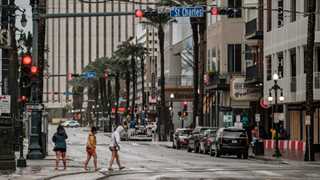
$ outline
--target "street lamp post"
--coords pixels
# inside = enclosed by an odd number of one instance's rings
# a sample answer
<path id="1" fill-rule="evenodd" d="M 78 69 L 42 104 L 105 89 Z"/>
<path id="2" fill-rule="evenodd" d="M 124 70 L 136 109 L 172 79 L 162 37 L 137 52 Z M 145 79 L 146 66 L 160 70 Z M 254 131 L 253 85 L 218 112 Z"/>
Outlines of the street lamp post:
<path id="1" fill-rule="evenodd" d="M 172 139 L 173 137 L 171 134 L 172 133 L 173 134 L 174 125 L 173 124 L 173 111 L 174 113 L 173 106 L 173 99 L 175 98 L 174 93 L 171 93 L 170 96 L 170 120 L 171 118 L 170 125 L 170 133 L 171 131 L 170 135 L 170 140 L 174 140 Z"/>
<path id="2" fill-rule="evenodd" d="M 278 106 L 278 91 L 279 89 L 281 93 L 279 99 L 280 101 L 284 101 L 283 90 L 278 84 L 279 77 L 278 74 L 275 73 L 273 76 L 274 84 L 269 90 L 269 94 L 268 101 L 272 102 L 273 100 L 272 94 L 272 90 L 274 91 L 275 99 L 275 108 L 273 116 L 273 119 L 275 123 L 276 127 L 276 132 L 275 151 L 273 155 L 275 157 L 280 157 L 281 155 L 278 144 L 279 140 L 279 123 Z M 277 114 L 277 116 L 274 115 Z"/>

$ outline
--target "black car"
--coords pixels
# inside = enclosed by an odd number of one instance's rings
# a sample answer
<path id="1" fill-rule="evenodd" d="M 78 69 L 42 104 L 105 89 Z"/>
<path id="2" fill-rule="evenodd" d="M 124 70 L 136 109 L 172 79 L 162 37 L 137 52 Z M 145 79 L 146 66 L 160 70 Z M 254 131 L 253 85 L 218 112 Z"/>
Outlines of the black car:
<path id="1" fill-rule="evenodd" d="M 188 139 L 189 139 L 188 146 L 188 152 L 192 152 L 193 150 L 197 153 L 199 153 L 200 147 L 200 139 L 204 136 L 204 132 L 209 129 L 214 129 L 211 127 L 196 127 L 192 132 Z"/>
<path id="2" fill-rule="evenodd" d="M 193 129 L 183 128 L 177 128 L 173 136 L 173 148 L 181 149 L 179 148 L 184 147 L 186 147 L 188 144 L 188 136 L 191 134 L 192 130 Z"/>
<path id="3" fill-rule="evenodd" d="M 210 154 L 215 156 L 218 157 L 221 155 L 235 155 L 239 158 L 243 157 L 245 159 L 249 158 L 248 157 L 248 146 L 249 148 L 248 137 L 246 132 L 244 129 L 236 128 L 220 128 L 217 132 L 216 137 L 216 141 L 212 145 L 210 149 Z"/>

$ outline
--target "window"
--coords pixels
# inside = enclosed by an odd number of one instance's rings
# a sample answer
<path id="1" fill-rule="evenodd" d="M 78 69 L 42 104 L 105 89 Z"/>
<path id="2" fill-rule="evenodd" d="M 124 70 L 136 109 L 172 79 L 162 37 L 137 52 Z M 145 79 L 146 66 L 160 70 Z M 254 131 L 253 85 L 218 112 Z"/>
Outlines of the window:
<path id="1" fill-rule="evenodd" d="M 236 10 L 234 14 L 232 15 L 227 16 L 230 18 L 240 18 L 242 15 L 241 16 L 242 12 L 241 14 L 242 4 L 242 0 L 229 0 L 228 3 L 228 7 L 231 8 L 235 8 Z"/>
<path id="2" fill-rule="evenodd" d="M 296 77 L 296 49 L 291 49 L 290 52 L 291 69 L 291 77 Z"/>
<path id="3" fill-rule="evenodd" d="M 296 0 L 291 0 L 291 6 L 290 10 L 291 10 L 290 16 L 291 22 L 297 21 L 296 20 Z"/>
<path id="4" fill-rule="evenodd" d="M 320 72 L 320 47 L 317 47 L 316 50 L 317 56 L 317 60 L 316 64 L 317 64 L 316 68 L 316 72 Z"/>
<path id="5" fill-rule="evenodd" d="M 283 52 L 281 52 L 277 54 L 278 58 L 278 71 L 279 79 L 283 78 L 284 73 L 284 69 L 283 64 L 284 66 L 284 61 Z"/>
<path id="6" fill-rule="evenodd" d="M 266 68 L 267 80 L 271 80 L 272 74 L 272 60 L 271 56 L 268 56 L 264 59 L 266 59 Z"/>
<path id="7" fill-rule="evenodd" d="M 272 1 L 270 0 L 268 1 L 267 2 L 267 31 L 271 31 L 272 27 Z"/>
<path id="8" fill-rule="evenodd" d="M 228 72 L 241 72 L 241 44 L 229 44 L 228 47 Z"/>
<path id="9" fill-rule="evenodd" d="M 283 0 L 278 0 L 278 28 L 282 27 L 284 24 L 284 10 L 283 12 L 284 8 L 284 5 Z"/>
<path id="10" fill-rule="evenodd" d="M 305 12 L 304 16 L 306 17 L 308 12 L 310 11 L 308 10 L 309 4 L 309 0 L 304 0 L 304 12 Z"/>

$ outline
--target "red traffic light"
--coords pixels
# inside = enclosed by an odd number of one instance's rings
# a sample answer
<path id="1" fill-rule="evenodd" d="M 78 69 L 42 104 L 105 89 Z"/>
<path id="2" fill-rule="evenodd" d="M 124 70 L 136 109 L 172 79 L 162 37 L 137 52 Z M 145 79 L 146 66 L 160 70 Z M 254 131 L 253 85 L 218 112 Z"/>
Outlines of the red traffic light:
<path id="1" fill-rule="evenodd" d="M 135 10 L 135 17 L 139 17 L 140 18 L 144 16 L 144 12 L 140 9 L 136 9 L 138 10 Z"/>
<path id="2" fill-rule="evenodd" d="M 215 15 L 215 16 L 219 15 L 219 9 L 216 7 L 212 7 L 210 11 L 211 15 Z"/>
<path id="3" fill-rule="evenodd" d="M 38 67 L 36 66 L 32 66 L 31 69 L 31 73 L 33 74 L 37 74 L 38 72 Z"/>
<path id="4" fill-rule="evenodd" d="M 21 100 L 24 101 L 28 100 L 27 99 L 27 97 L 25 96 L 21 96 Z"/>
<path id="5" fill-rule="evenodd" d="M 32 57 L 29 55 L 24 55 L 22 58 L 22 64 L 25 65 L 30 65 L 32 62 Z"/>
<path id="6" fill-rule="evenodd" d="M 187 100 L 186 102 L 185 100 L 183 103 L 184 106 L 187 106 L 188 104 Z"/>

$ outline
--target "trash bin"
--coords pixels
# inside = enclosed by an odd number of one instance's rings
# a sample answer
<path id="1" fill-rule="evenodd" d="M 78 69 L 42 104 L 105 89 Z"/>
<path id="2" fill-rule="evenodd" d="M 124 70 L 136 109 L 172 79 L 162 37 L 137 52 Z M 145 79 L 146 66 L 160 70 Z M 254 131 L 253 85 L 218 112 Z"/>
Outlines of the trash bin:
<path id="1" fill-rule="evenodd" d="M 255 155 L 264 155 L 264 145 L 263 140 L 260 140 L 255 143 L 255 148 L 254 146 L 255 150 Z"/>

